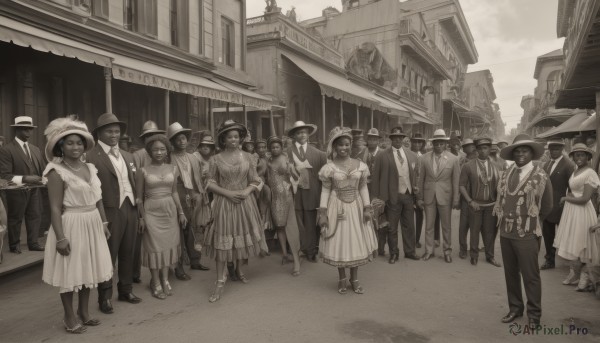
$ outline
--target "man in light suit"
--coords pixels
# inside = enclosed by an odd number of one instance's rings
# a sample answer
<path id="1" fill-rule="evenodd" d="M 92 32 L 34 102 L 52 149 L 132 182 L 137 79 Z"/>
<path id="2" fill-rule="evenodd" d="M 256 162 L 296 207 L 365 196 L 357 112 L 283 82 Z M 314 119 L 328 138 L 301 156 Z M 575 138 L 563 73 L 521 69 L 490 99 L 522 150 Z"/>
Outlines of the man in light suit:
<path id="1" fill-rule="evenodd" d="M 105 113 L 98 117 L 96 127 L 92 132 L 99 142 L 86 154 L 87 162 L 94 164 L 97 170 L 97 174 L 101 182 L 102 199 L 111 234 L 108 244 L 113 264 L 116 266 L 118 260 L 118 300 L 135 304 L 140 303 L 141 299 L 132 293 L 134 251 L 138 224 L 138 215 L 135 196 L 135 175 L 136 169 L 132 155 L 128 152 L 119 148 L 118 144 L 122 133 L 126 131 L 126 124 L 122 122 L 112 113 Z M 112 280 L 98 284 L 98 301 L 101 312 L 108 314 L 113 313 L 113 307 L 111 302 L 113 284 Z"/>
<path id="2" fill-rule="evenodd" d="M 416 260 L 421 259 L 416 255 L 415 248 L 416 243 L 415 236 L 414 207 L 416 196 L 419 192 L 418 183 L 419 159 L 417 155 L 402 145 L 405 135 L 401 127 L 392 128 L 390 135 L 392 146 L 376 156 L 372 179 L 372 198 L 383 200 L 386 204 L 385 212 L 389 221 L 388 236 L 388 242 L 390 253 L 389 263 L 394 264 L 397 260 L 399 255 L 398 238 L 398 223 L 401 222 L 402 228 L 403 249 L 405 258 Z"/>
<path id="3" fill-rule="evenodd" d="M 31 117 L 25 116 L 15 117 L 15 124 L 10 126 L 15 129 L 15 138 L 0 149 L 0 177 L 17 185 L 23 185 L 27 186 L 22 189 L 6 190 L 6 197 L 9 244 L 10 253 L 21 254 L 20 243 L 20 237 L 22 222 L 25 217 L 28 247 L 30 251 L 43 251 L 44 249 L 38 242 L 42 211 L 42 201 L 39 186 L 42 186 L 42 174 L 46 165 L 39 148 L 28 142 L 35 127 Z"/>
<path id="4" fill-rule="evenodd" d="M 287 155 L 291 164 L 295 167 L 299 174 L 298 187 L 294 197 L 295 208 L 296 216 L 300 233 L 301 246 L 301 250 L 306 256 L 308 261 L 315 263 L 317 262 L 316 256 L 318 248 L 317 217 L 317 209 L 320 205 L 321 183 L 318 177 L 319 170 L 327 163 L 327 158 L 325 153 L 308 144 L 308 140 L 309 136 L 315 133 L 317 129 L 316 125 L 306 124 L 302 121 L 298 121 L 294 123 L 293 127 L 287 130 L 287 136 L 293 138 L 294 142 L 287 151 Z"/>
<path id="5" fill-rule="evenodd" d="M 425 242 L 426 251 L 423 256 L 423 260 L 428 261 L 434 254 L 434 227 L 436 212 L 436 208 L 439 212 L 442 229 L 444 258 L 447 263 L 452 263 L 451 250 L 451 214 L 452 208 L 459 209 L 459 187 L 460 171 L 459 158 L 451 153 L 446 151 L 446 147 L 449 140 L 443 129 L 437 129 L 431 139 L 433 146 L 433 150 L 423 155 L 420 160 L 420 165 L 421 169 L 419 173 L 420 177 L 421 186 L 419 187 L 422 191 L 418 193 L 418 205 L 425 208 L 426 223 Z"/>
<path id="6" fill-rule="evenodd" d="M 569 159 L 563 156 L 565 142 L 561 138 L 548 140 L 548 147 L 550 160 L 544 163 L 542 167 L 548 176 L 552 185 L 553 193 L 553 205 L 552 210 L 548 216 L 543 221 L 542 231 L 546 253 L 545 256 L 545 263 L 539 268 L 543 270 L 555 268 L 555 254 L 556 250 L 553 246 L 556 232 L 556 227 L 560 221 L 563 209 L 563 207 L 560 203 L 560 199 L 565 196 L 569 187 L 569 180 L 575 169 L 574 163 Z"/>

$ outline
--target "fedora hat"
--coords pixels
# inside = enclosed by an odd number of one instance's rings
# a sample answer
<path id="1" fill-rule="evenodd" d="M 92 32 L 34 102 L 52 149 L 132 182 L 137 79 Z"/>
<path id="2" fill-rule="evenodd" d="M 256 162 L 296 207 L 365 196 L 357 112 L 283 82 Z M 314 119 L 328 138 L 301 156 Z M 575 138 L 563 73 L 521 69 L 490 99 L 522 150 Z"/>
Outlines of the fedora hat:
<path id="1" fill-rule="evenodd" d="M 382 137 L 379 132 L 376 128 L 372 128 L 368 130 L 367 135 L 369 137 L 375 137 L 382 138 Z"/>
<path id="2" fill-rule="evenodd" d="M 407 136 L 403 131 L 402 127 L 394 127 L 393 129 L 392 127 L 390 134 L 389 133 L 388 137 L 398 136 L 405 137 Z"/>
<path id="3" fill-rule="evenodd" d="M 173 122 L 167 129 L 167 138 L 170 140 L 178 134 L 180 133 L 184 133 L 188 139 L 190 138 L 192 130 L 184 128 L 179 122 Z"/>
<path id="4" fill-rule="evenodd" d="M 31 128 L 37 128 L 37 126 L 34 126 L 32 117 L 28 116 L 19 116 L 15 118 L 14 117 L 15 124 L 11 125 L 11 127 Z"/>
<path id="5" fill-rule="evenodd" d="M 200 140 L 200 141 L 198 144 L 198 146 L 203 145 L 209 145 L 214 146 L 215 144 L 213 137 L 210 135 L 204 135 Z"/>
<path id="6" fill-rule="evenodd" d="M 594 151 L 593 150 L 589 148 L 583 143 L 576 143 L 573 147 L 571 151 L 569 152 L 569 156 L 572 157 L 575 152 L 584 152 L 588 154 L 589 159 L 592 159 L 594 155 Z"/>
<path id="7" fill-rule="evenodd" d="M 565 143 L 563 139 L 561 138 L 550 138 L 547 142 L 548 147 L 549 146 L 552 145 L 556 145 L 565 146 Z"/>
<path id="8" fill-rule="evenodd" d="M 441 140 L 445 141 L 449 141 L 450 139 L 451 138 L 447 137 L 445 131 L 442 129 L 437 129 L 436 131 L 435 129 L 433 136 L 428 140 L 432 141 Z"/>
<path id="9" fill-rule="evenodd" d="M 473 140 L 473 139 L 468 138 L 466 139 L 465 139 L 461 146 L 464 147 L 470 145 L 475 145 L 474 141 Z"/>
<path id="10" fill-rule="evenodd" d="M 86 141 L 85 148 L 86 146 L 85 153 L 95 146 L 93 137 L 88 130 L 87 126 L 84 122 L 70 118 L 59 118 L 50 122 L 44 132 L 47 139 L 47 143 L 45 147 L 45 156 L 48 161 L 52 161 L 56 157 L 53 152 L 56 145 L 61 139 L 72 134 L 76 134 L 82 137 Z"/>
<path id="11" fill-rule="evenodd" d="M 515 149 L 522 146 L 526 146 L 530 147 L 533 151 L 533 160 L 539 159 L 544 153 L 544 148 L 542 144 L 536 142 L 527 134 L 522 133 L 516 136 L 512 144 L 504 148 L 500 152 L 500 158 L 507 160 L 514 160 L 512 155 L 514 150 Z"/>
<path id="12" fill-rule="evenodd" d="M 154 134 L 165 134 L 165 130 L 160 130 L 155 122 L 151 120 L 149 120 L 144 123 L 142 128 L 142 132 L 139 138 L 144 138 L 149 135 Z"/>
<path id="13" fill-rule="evenodd" d="M 306 124 L 305 122 L 301 121 L 296 121 L 291 128 L 287 129 L 286 134 L 288 136 L 292 137 L 295 131 L 299 130 L 300 129 L 304 129 L 304 128 L 309 130 L 309 136 L 315 133 L 317 129 L 317 126 L 312 124 Z"/>
<path id="14" fill-rule="evenodd" d="M 474 141 L 474 143 L 476 146 L 487 145 L 491 146 L 492 145 L 492 141 L 490 138 L 484 137 L 479 137 L 481 138 L 476 138 Z"/>
<path id="15" fill-rule="evenodd" d="M 109 125 L 116 124 L 120 126 L 121 130 L 121 134 L 123 134 L 126 130 L 127 126 L 125 122 L 119 121 L 119 120 L 115 114 L 111 113 L 104 113 L 98 117 L 96 127 L 93 129 L 92 134 L 97 134 L 97 131 L 102 128 Z"/>
<path id="16" fill-rule="evenodd" d="M 412 138 L 411 136 L 411 141 L 420 141 L 425 142 L 426 140 L 421 133 L 413 133 Z"/>

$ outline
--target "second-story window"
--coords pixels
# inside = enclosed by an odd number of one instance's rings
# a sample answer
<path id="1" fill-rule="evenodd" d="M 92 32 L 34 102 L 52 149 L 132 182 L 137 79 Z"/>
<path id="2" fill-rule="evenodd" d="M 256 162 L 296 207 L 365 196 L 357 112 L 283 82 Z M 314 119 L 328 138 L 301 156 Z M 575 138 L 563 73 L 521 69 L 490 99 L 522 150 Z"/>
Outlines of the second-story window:
<path id="1" fill-rule="evenodd" d="M 124 0 L 124 27 L 128 30 L 133 31 L 155 37 L 157 36 L 157 0 Z"/>
<path id="2" fill-rule="evenodd" d="M 97 17 L 105 19 L 109 19 L 109 5 L 108 0 L 92 0 L 92 14 Z"/>
<path id="3" fill-rule="evenodd" d="M 171 44 L 187 51 L 189 43 L 188 30 L 188 17 L 189 13 L 188 8 L 188 0 L 170 0 L 170 6 L 169 10 L 170 16 L 170 22 Z"/>
<path id="4" fill-rule="evenodd" d="M 234 31 L 234 23 L 230 20 L 222 16 L 221 21 L 221 37 L 222 45 L 221 62 L 226 65 L 234 67 L 235 53 L 235 45 L 234 38 L 235 40 Z"/>

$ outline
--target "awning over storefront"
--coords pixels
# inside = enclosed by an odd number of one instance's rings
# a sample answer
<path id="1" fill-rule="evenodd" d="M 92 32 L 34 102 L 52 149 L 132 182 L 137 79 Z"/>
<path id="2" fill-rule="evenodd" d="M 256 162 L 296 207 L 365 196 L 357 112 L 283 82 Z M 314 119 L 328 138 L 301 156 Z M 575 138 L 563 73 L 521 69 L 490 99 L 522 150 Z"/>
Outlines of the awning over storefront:
<path id="1" fill-rule="evenodd" d="M 166 68 L 138 60 L 122 56 L 115 56 L 112 69 L 114 78 L 121 80 L 146 86 L 154 87 L 185 94 L 233 103 L 244 104 L 242 94 L 233 91 L 206 78 Z"/>
<path id="2" fill-rule="evenodd" d="M 405 104 L 401 104 L 408 109 L 410 113 L 411 118 L 419 122 L 431 125 L 435 125 L 435 122 L 430 118 L 429 117 L 426 112 L 414 106 L 404 103 Z"/>
<path id="3" fill-rule="evenodd" d="M 361 106 L 368 107 L 379 104 L 375 97 L 373 93 L 353 83 L 341 75 L 335 73 L 290 53 L 282 53 L 282 55 L 307 74 L 319 84 L 322 94 L 351 103 Z"/>
<path id="4" fill-rule="evenodd" d="M 91 46 L 77 42 L 73 40 L 15 21 L 9 18 L 3 17 L 0 23 L 0 41 L 2 41 L 24 47 L 30 47 L 38 51 L 51 53 L 60 56 L 75 58 L 87 63 L 93 63 L 105 67 L 111 67 L 111 58 L 103 54 L 104 52 Z"/>
<path id="5" fill-rule="evenodd" d="M 267 110 L 271 108 L 272 104 L 272 100 L 271 98 L 257 93 L 245 88 L 238 86 L 226 81 L 215 79 L 212 80 L 217 83 L 234 92 L 241 94 L 243 103 L 241 104 L 253 107 L 263 110 Z"/>
<path id="6" fill-rule="evenodd" d="M 538 135 L 537 138 L 547 138 L 555 136 L 568 137 L 573 136 L 581 131 L 580 127 L 585 120 L 589 118 L 588 114 L 583 112 L 576 114 L 564 122 L 560 125 Z"/>
<path id="7" fill-rule="evenodd" d="M 400 103 L 377 94 L 373 94 L 373 97 L 380 103 L 380 107 L 388 111 L 392 115 L 398 117 L 406 118 L 410 118 L 410 111 L 404 106 Z"/>
<path id="8" fill-rule="evenodd" d="M 580 131 L 596 131 L 597 127 L 596 122 L 596 113 L 593 114 L 585 120 L 583 122 L 580 126 Z"/>

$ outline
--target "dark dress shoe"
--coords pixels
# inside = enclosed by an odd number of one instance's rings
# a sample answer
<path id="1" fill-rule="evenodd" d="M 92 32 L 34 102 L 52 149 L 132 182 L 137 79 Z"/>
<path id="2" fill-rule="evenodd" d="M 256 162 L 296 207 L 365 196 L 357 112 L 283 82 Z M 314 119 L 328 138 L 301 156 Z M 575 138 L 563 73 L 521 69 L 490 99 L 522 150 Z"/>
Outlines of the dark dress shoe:
<path id="1" fill-rule="evenodd" d="M 427 261 L 433 257 L 434 255 L 435 254 L 426 253 L 422 256 L 422 260 L 425 261 Z"/>
<path id="2" fill-rule="evenodd" d="M 138 275 L 138 277 L 133 277 L 132 281 L 135 283 L 139 283 L 137 284 L 141 283 L 141 279 Z"/>
<path id="3" fill-rule="evenodd" d="M 38 243 L 34 243 L 36 244 L 33 244 L 28 247 L 29 251 L 44 251 L 44 247 L 40 246 Z"/>
<path id="4" fill-rule="evenodd" d="M 197 264 L 193 264 L 189 267 L 192 269 L 197 270 L 206 271 L 210 270 L 210 268 L 203 265 L 199 263 Z"/>
<path id="5" fill-rule="evenodd" d="M 308 259 L 308 261 L 312 263 L 316 263 L 318 262 L 316 256 L 317 255 L 309 255 L 307 259 Z"/>
<path id="6" fill-rule="evenodd" d="M 462 259 L 466 259 L 467 255 L 467 252 L 465 251 L 460 251 L 459 254 L 459 258 Z"/>
<path id="7" fill-rule="evenodd" d="M 497 262 L 494 258 L 488 258 L 487 257 L 486 262 L 496 267 L 501 267 L 501 264 Z"/>
<path id="8" fill-rule="evenodd" d="M 176 270 L 175 275 L 178 280 L 184 281 L 188 281 L 192 279 L 191 278 L 187 273 L 180 271 L 182 272 L 177 272 Z"/>
<path id="9" fill-rule="evenodd" d="M 396 254 L 391 254 L 388 262 L 391 264 L 395 264 L 395 263 L 398 259 L 398 255 Z"/>
<path id="10" fill-rule="evenodd" d="M 411 255 L 405 255 L 405 258 L 415 260 L 420 260 L 420 257 L 416 256 L 418 255 L 413 254 Z"/>
<path id="11" fill-rule="evenodd" d="M 444 256 L 444 259 L 446 263 L 452 263 L 452 258 L 450 254 L 448 254 Z"/>
<path id="12" fill-rule="evenodd" d="M 540 325 L 540 321 L 539 319 L 529 318 L 528 322 L 530 327 L 533 328 L 535 328 Z"/>
<path id="13" fill-rule="evenodd" d="M 105 300 L 103 300 L 99 301 L 99 308 L 102 313 L 107 314 L 111 314 L 113 313 L 113 309 L 112 305 L 111 300 L 107 299 Z"/>
<path id="14" fill-rule="evenodd" d="M 539 268 L 542 270 L 553 269 L 555 268 L 555 264 L 551 262 L 547 261 Z"/>
<path id="15" fill-rule="evenodd" d="M 471 257 L 470 262 L 471 264 L 475 266 L 476 264 L 477 266 L 478 260 L 477 258 L 476 258 Z"/>
<path id="16" fill-rule="evenodd" d="M 17 254 L 21 254 L 22 252 L 20 248 L 21 247 L 16 246 L 18 247 L 10 248 L 10 252 L 13 253 Z"/>
<path id="17" fill-rule="evenodd" d="M 125 294 L 119 294 L 118 299 L 120 301 L 124 301 L 128 302 L 132 304 L 137 304 L 141 302 L 143 300 L 132 293 L 127 293 Z"/>
<path id="18" fill-rule="evenodd" d="M 512 322 L 516 319 L 522 317 L 523 314 L 521 313 L 509 312 L 508 314 L 501 319 L 502 323 L 508 323 Z"/>

